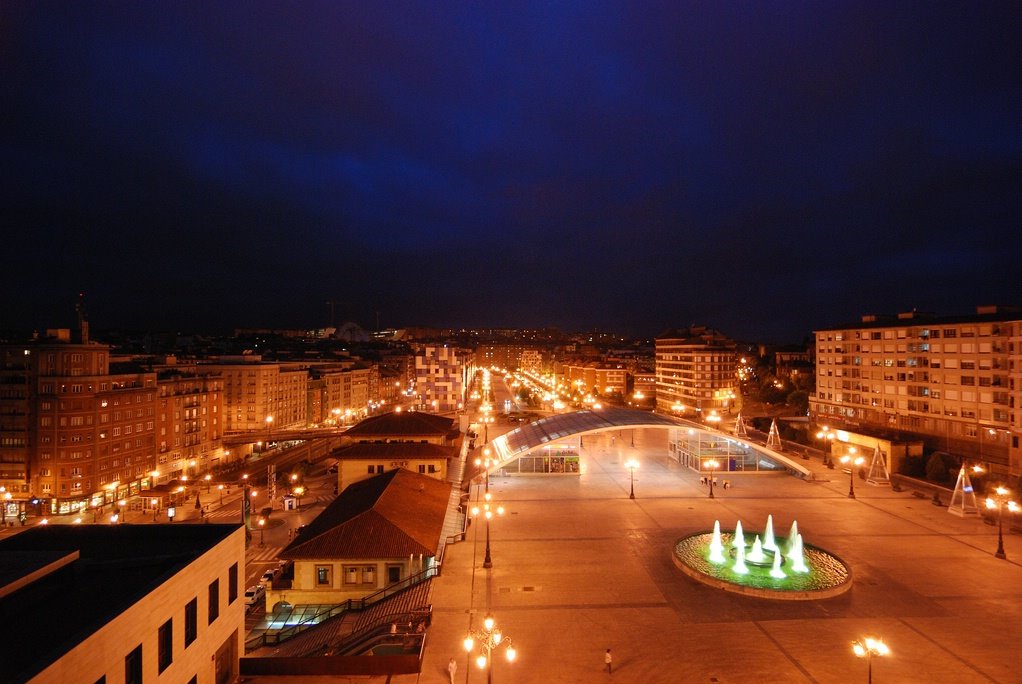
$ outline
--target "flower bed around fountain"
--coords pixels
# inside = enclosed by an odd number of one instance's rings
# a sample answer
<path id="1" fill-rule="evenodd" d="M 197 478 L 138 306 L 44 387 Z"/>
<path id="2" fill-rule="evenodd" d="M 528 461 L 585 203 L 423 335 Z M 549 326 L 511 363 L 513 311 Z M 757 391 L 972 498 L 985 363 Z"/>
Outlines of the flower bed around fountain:
<path id="1" fill-rule="evenodd" d="M 715 522 L 714 532 L 699 533 L 682 538 L 676 542 L 673 554 L 674 563 L 687 574 L 700 582 L 728 591 L 763 598 L 786 600 L 814 600 L 837 596 L 851 588 L 851 571 L 843 561 L 823 549 L 803 543 L 795 522 L 788 537 L 774 538 L 771 515 L 763 534 L 764 542 L 757 534 L 752 545 L 745 540 L 740 521 L 733 532 L 720 532 L 719 521 Z M 742 541 L 739 549 L 736 538 Z"/>

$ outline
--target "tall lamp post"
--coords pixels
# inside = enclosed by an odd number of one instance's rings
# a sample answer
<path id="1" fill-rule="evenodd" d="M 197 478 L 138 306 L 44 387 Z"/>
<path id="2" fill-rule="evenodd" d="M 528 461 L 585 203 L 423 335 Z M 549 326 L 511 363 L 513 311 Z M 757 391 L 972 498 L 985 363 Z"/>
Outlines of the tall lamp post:
<path id="1" fill-rule="evenodd" d="M 816 438 L 822 441 L 824 445 L 823 465 L 830 467 L 833 467 L 830 459 L 830 442 L 834 440 L 836 436 L 834 432 L 827 426 L 822 426 L 821 430 L 816 433 Z"/>
<path id="2" fill-rule="evenodd" d="M 992 509 L 996 508 L 998 515 L 998 547 L 994 557 L 1002 559 L 1006 559 L 1006 555 L 1003 543 L 1003 524 L 1002 520 L 1003 508 L 1006 504 L 1009 511 L 1013 513 L 1017 512 L 1019 508 L 1018 504 L 1014 501 L 1009 499 L 1010 491 L 1001 485 L 995 488 L 993 496 L 987 498 L 985 503 L 988 509 Z"/>
<path id="3" fill-rule="evenodd" d="M 494 515 L 504 515 L 504 507 L 501 505 L 497 505 L 491 502 L 492 496 L 487 490 L 484 495 L 484 502 L 482 506 L 476 505 L 471 509 L 471 513 L 474 518 L 481 515 L 485 518 L 486 526 L 486 541 L 484 562 L 483 567 L 487 569 L 492 568 L 490 536 L 490 528 L 489 524 Z"/>
<path id="4" fill-rule="evenodd" d="M 479 645 L 480 651 L 475 660 L 478 667 L 487 670 L 487 683 L 492 684 L 492 651 L 502 645 L 506 648 L 505 653 L 508 662 L 514 662 L 518 654 L 512 643 L 510 637 L 503 634 L 497 626 L 495 620 L 491 615 L 487 614 L 483 622 L 483 629 L 469 632 L 463 640 L 463 645 L 467 653 L 471 653 L 475 647 Z"/>
<path id="5" fill-rule="evenodd" d="M 260 534 L 260 539 L 259 546 L 262 547 L 264 546 L 264 531 L 266 522 L 265 517 L 260 517 L 258 521 L 259 528 Z"/>
<path id="6" fill-rule="evenodd" d="M 866 658 L 868 670 L 868 683 L 871 684 L 872 680 L 872 657 L 889 655 L 890 651 L 889 647 L 881 639 L 867 636 L 862 639 L 852 643 L 852 648 L 855 655 L 860 658 Z"/>
<path id="7" fill-rule="evenodd" d="M 270 437 L 271 431 L 271 427 L 274 419 L 272 415 L 268 415 L 265 419 L 267 429 L 267 433 L 265 445 L 267 451 L 269 448 Z"/>
<path id="8" fill-rule="evenodd" d="M 842 464 L 849 464 L 850 484 L 848 498 L 856 498 L 854 491 L 854 479 L 855 469 L 864 463 L 864 458 L 860 456 L 855 457 L 846 454 L 839 459 Z"/>
<path id="9" fill-rule="evenodd" d="M 710 459 L 703 464 L 710 471 L 709 480 L 709 498 L 714 498 L 714 483 L 715 473 L 720 466 L 720 463 L 714 459 Z"/>
<path id="10" fill-rule="evenodd" d="M 634 470 L 640 466 L 639 462 L 633 458 L 631 458 L 623 465 L 630 470 L 630 499 L 635 499 L 634 484 Z"/>

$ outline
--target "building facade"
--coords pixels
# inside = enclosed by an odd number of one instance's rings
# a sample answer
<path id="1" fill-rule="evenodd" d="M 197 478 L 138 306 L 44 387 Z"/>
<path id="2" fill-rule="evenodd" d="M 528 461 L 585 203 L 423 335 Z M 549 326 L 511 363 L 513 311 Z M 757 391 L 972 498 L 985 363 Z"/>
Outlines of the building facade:
<path id="1" fill-rule="evenodd" d="M 736 374 L 735 343 L 717 331 L 702 326 L 669 331 L 655 339 L 656 410 L 666 413 L 687 414 L 702 417 L 714 412 L 726 413 L 730 411 L 739 392 Z"/>
<path id="2" fill-rule="evenodd" d="M 897 431 L 906 437 L 922 439 L 928 450 L 939 450 L 987 465 L 994 472 L 1022 475 L 1022 453 L 1019 446 L 1022 393 L 1022 311 L 980 306 L 974 316 L 941 317 L 913 312 L 887 318 L 866 316 L 858 323 L 816 331 L 816 393 L 810 399 L 811 417 L 818 423 L 863 432 Z"/>
<path id="3" fill-rule="evenodd" d="M 307 424 L 309 373 L 305 364 L 265 363 L 257 355 L 227 359 L 221 358 L 218 362 L 203 365 L 204 371 L 222 376 L 224 385 L 224 429 L 227 433 L 273 429 L 304 428 Z"/>
<path id="4" fill-rule="evenodd" d="M 464 356 L 458 348 L 447 346 L 431 346 L 427 345 L 415 354 L 415 391 L 421 408 L 434 412 L 445 412 L 456 411 L 464 407 L 467 368 Z"/>

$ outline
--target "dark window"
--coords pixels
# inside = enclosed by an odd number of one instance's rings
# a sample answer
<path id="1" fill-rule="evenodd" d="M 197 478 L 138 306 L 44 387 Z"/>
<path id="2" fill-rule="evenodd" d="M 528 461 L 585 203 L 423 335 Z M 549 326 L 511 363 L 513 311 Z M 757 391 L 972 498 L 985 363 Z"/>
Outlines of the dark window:
<path id="1" fill-rule="evenodd" d="M 172 618 L 159 627 L 158 634 L 158 671 L 161 673 L 170 665 L 173 659 L 173 631 Z"/>
<path id="2" fill-rule="evenodd" d="M 125 684 L 142 684 L 142 647 L 140 643 L 136 648 L 131 651 L 125 658 Z"/>
<path id="3" fill-rule="evenodd" d="M 208 588 L 208 623 L 211 624 L 216 620 L 219 614 L 219 579 L 212 581 Z"/>
<path id="4" fill-rule="evenodd" d="M 193 598 L 185 607 L 184 639 L 185 648 L 197 638 L 197 598 Z"/>
<path id="5" fill-rule="evenodd" d="M 398 566 L 390 566 L 387 568 L 388 574 L 388 583 L 394 583 L 400 581 L 401 577 L 401 568 Z"/>
<path id="6" fill-rule="evenodd" d="M 229 581 L 228 602 L 229 605 L 233 603 L 238 597 L 238 564 L 236 563 L 229 568 L 229 573 L 228 577 Z"/>

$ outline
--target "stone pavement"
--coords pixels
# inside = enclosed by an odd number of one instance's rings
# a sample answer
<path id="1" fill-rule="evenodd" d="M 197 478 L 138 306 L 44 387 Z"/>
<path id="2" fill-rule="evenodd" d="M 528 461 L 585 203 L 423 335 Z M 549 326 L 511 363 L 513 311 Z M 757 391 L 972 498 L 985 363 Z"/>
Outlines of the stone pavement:
<path id="1" fill-rule="evenodd" d="M 1020 682 L 1022 678 L 1018 649 L 1022 635 L 1022 542 L 1016 534 L 1005 537 L 1008 561 L 995 559 L 996 529 L 977 519 L 960 519 L 924 500 L 856 481 L 857 499 L 848 499 L 848 475 L 808 462 L 822 480 L 810 483 L 780 474 L 734 474 L 731 490 L 716 489 L 712 501 L 695 473 L 668 459 L 664 431 L 636 431 L 634 449 L 622 438 L 611 444 L 610 435 L 584 437 L 582 476 L 491 477 L 491 490 L 509 511 L 491 524 L 493 569 L 482 569 L 485 527 L 470 529 L 466 542 L 448 546 L 441 576 L 434 581 L 434 612 L 421 675 L 392 677 L 393 684 L 447 682 L 447 659 L 457 657 L 459 683 L 476 684 L 487 680 L 460 646 L 471 618 L 477 625 L 489 610 L 518 650 L 518 662 L 509 665 L 500 652 L 494 660 L 494 683 L 604 682 L 865 682 L 867 664 L 852 655 L 850 641 L 871 633 L 885 638 L 893 653 L 872 663 L 876 682 Z M 806 541 L 840 556 L 853 569 L 853 590 L 837 598 L 810 602 L 771 601 L 738 596 L 695 583 L 676 569 L 670 559 L 674 539 L 711 528 L 716 518 L 728 529 L 740 518 L 747 532 L 761 530 L 769 513 L 782 535 L 796 518 Z M 629 500 L 629 473 L 622 463 L 634 454 L 642 464 L 635 474 L 636 500 Z M 603 673 L 603 652 L 610 647 L 616 660 L 613 676 Z"/>

